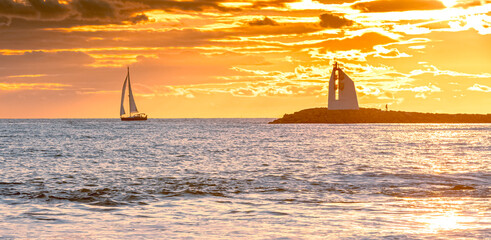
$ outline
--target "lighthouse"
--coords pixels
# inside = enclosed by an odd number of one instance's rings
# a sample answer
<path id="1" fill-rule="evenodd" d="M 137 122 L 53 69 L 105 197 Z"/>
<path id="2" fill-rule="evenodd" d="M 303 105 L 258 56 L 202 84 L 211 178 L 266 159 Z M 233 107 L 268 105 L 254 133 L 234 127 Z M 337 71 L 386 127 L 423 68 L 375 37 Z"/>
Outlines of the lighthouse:
<path id="1" fill-rule="evenodd" d="M 330 78 L 329 82 L 328 105 L 328 110 L 359 110 L 359 108 L 356 91 L 354 83 L 347 74 L 342 71 L 337 62 L 335 62 Z"/>

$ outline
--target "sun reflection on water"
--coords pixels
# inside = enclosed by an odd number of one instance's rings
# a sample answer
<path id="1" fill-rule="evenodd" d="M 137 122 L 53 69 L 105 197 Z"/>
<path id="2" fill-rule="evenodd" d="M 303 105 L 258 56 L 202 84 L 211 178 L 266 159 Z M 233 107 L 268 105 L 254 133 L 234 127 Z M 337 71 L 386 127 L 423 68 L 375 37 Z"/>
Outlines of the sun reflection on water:
<path id="1" fill-rule="evenodd" d="M 440 215 L 428 216 L 421 219 L 421 222 L 427 224 L 429 232 L 437 232 L 443 230 L 449 230 L 466 229 L 470 228 L 469 223 L 476 221 L 470 217 L 466 216 L 460 216 L 454 212 L 444 212 Z"/>
<path id="2" fill-rule="evenodd" d="M 482 205 L 478 208 L 468 209 L 465 201 L 461 199 L 437 199 L 429 200 L 419 201 L 423 206 L 420 206 L 419 212 L 423 215 L 416 215 L 416 222 L 421 225 L 420 233 L 429 234 L 436 234 L 444 232 L 452 232 L 457 233 L 461 230 L 471 230 L 475 228 L 481 223 L 483 222 L 482 216 L 479 212 Z"/>

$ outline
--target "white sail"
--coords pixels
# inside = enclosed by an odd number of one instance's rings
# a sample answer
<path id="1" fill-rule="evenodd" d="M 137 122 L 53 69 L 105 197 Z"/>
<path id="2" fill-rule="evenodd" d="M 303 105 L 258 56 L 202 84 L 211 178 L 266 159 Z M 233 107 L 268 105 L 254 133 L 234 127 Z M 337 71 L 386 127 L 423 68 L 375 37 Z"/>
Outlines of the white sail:
<path id="1" fill-rule="evenodd" d="M 125 114 L 124 103 L 124 99 L 126 87 L 126 84 L 128 80 L 128 75 L 125 79 L 122 90 L 121 103 L 120 112 L 120 116 L 123 116 Z"/>
<path id="2" fill-rule="evenodd" d="M 135 103 L 134 97 L 132 92 L 130 80 L 129 68 L 128 66 L 128 70 L 126 78 L 123 85 L 121 101 L 120 116 L 122 121 L 138 121 L 147 120 L 147 115 L 144 113 L 139 113 Z M 126 84 L 128 88 L 129 108 L 129 112 L 127 115 L 124 108 L 126 86 Z"/>
<path id="3" fill-rule="evenodd" d="M 134 98 L 131 87 L 130 81 L 129 68 L 128 69 L 128 73 L 127 77 L 128 81 L 129 100 L 130 108 L 130 113 L 138 113 L 138 111 L 135 103 Z"/>
<path id="4" fill-rule="evenodd" d="M 329 84 L 328 107 L 329 110 L 346 110 L 350 109 L 354 110 L 358 110 L 359 108 L 356 91 L 354 83 L 350 77 L 339 68 L 337 62 L 333 69 L 330 79 Z"/>

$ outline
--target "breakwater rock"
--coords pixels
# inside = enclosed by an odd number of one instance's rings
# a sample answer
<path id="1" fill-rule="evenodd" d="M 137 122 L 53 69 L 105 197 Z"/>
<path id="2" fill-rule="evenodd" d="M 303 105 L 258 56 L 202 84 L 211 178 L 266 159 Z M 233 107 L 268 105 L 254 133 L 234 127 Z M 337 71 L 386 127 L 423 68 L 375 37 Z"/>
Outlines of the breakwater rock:
<path id="1" fill-rule="evenodd" d="M 329 110 L 326 108 L 312 108 L 299 111 L 292 114 L 286 114 L 281 118 L 275 120 L 269 123 L 271 124 L 294 123 L 491 123 L 491 114 L 452 114 L 430 113 L 409 112 L 399 111 L 383 111 L 378 109 L 366 108 L 361 108 L 358 110 Z"/>

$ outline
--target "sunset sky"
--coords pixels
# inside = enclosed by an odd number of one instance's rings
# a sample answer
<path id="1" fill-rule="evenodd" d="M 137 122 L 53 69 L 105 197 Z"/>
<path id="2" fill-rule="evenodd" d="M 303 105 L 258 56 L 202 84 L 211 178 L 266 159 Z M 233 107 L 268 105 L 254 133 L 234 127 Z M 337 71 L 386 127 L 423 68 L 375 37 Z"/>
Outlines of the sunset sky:
<path id="1" fill-rule="evenodd" d="M 381 108 L 387 104 L 393 110 L 458 113 L 491 113 L 491 1 L 485 0 L 286 0 L 260 1 L 222 0 L 178 1 L 154 0 L 0 0 L 0 118 L 118 118 L 122 84 L 126 74 L 126 66 L 130 67 L 132 85 L 139 110 L 148 114 L 150 118 L 199 117 L 280 117 L 284 114 L 311 107 L 327 107 L 328 80 L 334 61 L 338 61 L 349 76 L 355 81 L 360 107 Z"/>

